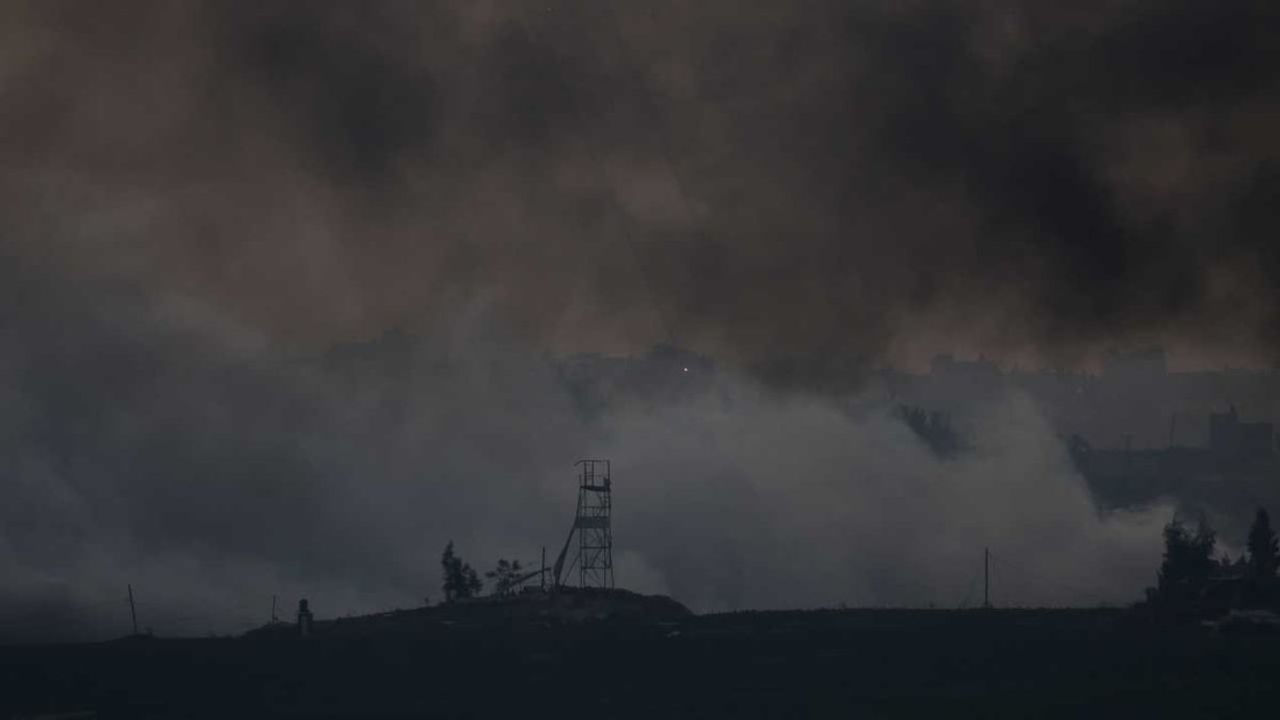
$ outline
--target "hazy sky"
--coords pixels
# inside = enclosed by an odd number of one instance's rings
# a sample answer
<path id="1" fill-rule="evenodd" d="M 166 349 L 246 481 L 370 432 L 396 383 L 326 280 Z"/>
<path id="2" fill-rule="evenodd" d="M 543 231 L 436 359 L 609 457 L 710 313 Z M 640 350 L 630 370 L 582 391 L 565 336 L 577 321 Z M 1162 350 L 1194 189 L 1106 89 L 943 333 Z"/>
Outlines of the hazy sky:
<path id="1" fill-rule="evenodd" d="M 203 587 L 224 624 L 232 605 L 317 586 L 357 608 L 414 598 L 434 588 L 434 548 L 453 535 L 483 558 L 556 541 L 571 461 L 602 448 L 642 480 L 626 555 L 633 576 L 705 608 L 838 602 L 928 602 L 964 572 L 900 537 L 914 516 L 897 503 L 912 494 L 965 552 L 993 537 L 1028 539 L 1027 517 L 1078 540 L 1054 566 L 1109 600 L 1133 592 L 1152 526 L 1097 518 L 1036 412 L 1014 398 L 988 411 L 990 452 L 966 469 L 939 469 L 890 423 L 835 414 L 825 393 L 852 388 L 857 362 L 918 365 L 939 349 L 1022 362 L 1085 363 L 1111 345 L 1163 343 L 1191 363 L 1274 363 L 1280 292 L 1280 93 L 1280 12 L 1272 2 L 598 2 L 29 2 L 0 8 L 0 481 L 6 488 L 0 546 L 7 607 L 64 607 L 72 618 L 134 576 L 181 608 Z M 581 421 L 543 361 L 548 352 L 636 352 L 661 341 L 699 349 L 734 369 L 717 401 Z M 348 384 L 299 362 L 336 343 L 377 337 L 396 327 L 421 336 L 407 369 Z M 744 434 L 798 456 L 822 440 L 823 516 L 810 523 L 781 512 L 794 466 L 768 467 Z M 782 548 L 849 536 L 876 552 L 824 560 L 823 582 L 799 578 Z M 685 530 L 705 519 L 723 547 L 686 567 L 659 525 L 674 516 Z M 1025 481 L 1030 467 L 1050 490 L 1010 493 L 981 483 Z M 868 438 L 905 445 L 888 470 Z M 943 522 L 960 494 L 983 512 Z M 706 462 L 663 463 L 703 448 Z"/>

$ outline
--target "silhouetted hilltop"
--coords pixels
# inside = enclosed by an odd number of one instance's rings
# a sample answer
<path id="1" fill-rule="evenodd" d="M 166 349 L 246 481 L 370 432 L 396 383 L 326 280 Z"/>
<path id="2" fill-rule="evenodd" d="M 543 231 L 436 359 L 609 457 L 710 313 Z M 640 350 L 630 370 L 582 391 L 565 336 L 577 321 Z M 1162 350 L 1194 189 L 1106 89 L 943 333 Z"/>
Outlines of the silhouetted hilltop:
<path id="1" fill-rule="evenodd" d="M 623 620 L 635 623 L 651 623 L 677 621 L 692 616 L 692 612 L 676 600 L 663 595 L 645 595 L 621 589 L 563 588 L 555 593 L 532 591 L 506 597 L 486 597 L 413 609 L 397 610 L 369 615 L 314 620 L 311 633 L 318 636 L 370 636 L 428 631 L 450 626 L 495 627 L 541 624 L 569 624 L 603 620 Z M 245 637 L 297 636 L 297 626 L 289 623 L 275 623 L 247 632 Z"/>

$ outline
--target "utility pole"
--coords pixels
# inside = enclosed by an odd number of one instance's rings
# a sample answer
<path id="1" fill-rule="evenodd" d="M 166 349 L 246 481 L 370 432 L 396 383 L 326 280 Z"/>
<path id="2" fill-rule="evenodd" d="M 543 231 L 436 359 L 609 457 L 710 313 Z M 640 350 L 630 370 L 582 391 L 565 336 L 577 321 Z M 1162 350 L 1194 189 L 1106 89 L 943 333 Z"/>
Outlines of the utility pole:
<path id="1" fill-rule="evenodd" d="M 271 622 L 274 623 L 278 622 L 277 617 L 276 609 L 277 603 L 277 596 L 273 594 L 272 599 L 271 618 Z"/>
<path id="2" fill-rule="evenodd" d="M 989 548 L 984 548 L 984 600 L 983 607 L 987 609 L 991 608 L 989 593 L 989 563 L 990 557 Z"/>
<path id="3" fill-rule="evenodd" d="M 133 633 L 134 636 L 138 635 L 138 628 L 136 618 L 136 611 L 131 584 L 128 584 L 128 596 L 130 605 Z"/>
<path id="4" fill-rule="evenodd" d="M 540 580 L 540 589 L 544 591 L 546 590 L 546 559 L 545 546 L 542 546 L 541 551 Z"/>

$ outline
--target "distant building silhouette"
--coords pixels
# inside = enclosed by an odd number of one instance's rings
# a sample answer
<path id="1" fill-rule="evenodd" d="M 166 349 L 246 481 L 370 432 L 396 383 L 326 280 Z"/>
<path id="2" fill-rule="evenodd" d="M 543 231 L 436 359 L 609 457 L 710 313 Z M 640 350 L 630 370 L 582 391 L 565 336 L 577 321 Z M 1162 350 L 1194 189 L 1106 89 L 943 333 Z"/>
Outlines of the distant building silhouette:
<path id="1" fill-rule="evenodd" d="M 932 359 L 930 368 L 932 374 L 941 378 L 974 385 L 989 386 L 999 383 L 1002 379 L 1002 372 L 998 365 L 982 356 L 975 360 L 958 360 L 950 354 L 939 354 Z"/>
<path id="2" fill-rule="evenodd" d="M 1123 352 L 1111 351 L 1104 359 L 1102 365 L 1102 374 L 1105 379 L 1126 381 L 1159 379 L 1168 374 L 1166 353 L 1162 348 L 1154 347 L 1131 352 Z"/>
<path id="3" fill-rule="evenodd" d="M 1209 421 L 1209 446 L 1214 455 L 1229 462 L 1255 460 L 1269 457 L 1275 453 L 1274 429 L 1271 422 L 1240 422 L 1234 404 L 1227 413 L 1211 413 Z"/>
<path id="4" fill-rule="evenodd" d="M 1226 413 L 1212 413 L 1209 418 L 1209 442 L 1207 446 L 1191 447 L 1170 444 L 1166 447 L 1136 449 L 1127 441 L 1122 448 L 1094 448 L 1078 434 L 1071 437 L 1068 448 L 1076 466 L 1086 478 L 1095 497 L 1107 505 L 1118 506 L 1142 505 L 1160 497 L 1173 497 L 1192 505 L 1235 499 L 1239 501 L 1236 510 L 1243 513 L 1251 512 L 1252 497 L 1260 497 L 1275 487 L 1280 476 L 1280 455 L 1276 454 L 1273 425 L 1269 422 L 1241 422 L 1233 406 Z"/>

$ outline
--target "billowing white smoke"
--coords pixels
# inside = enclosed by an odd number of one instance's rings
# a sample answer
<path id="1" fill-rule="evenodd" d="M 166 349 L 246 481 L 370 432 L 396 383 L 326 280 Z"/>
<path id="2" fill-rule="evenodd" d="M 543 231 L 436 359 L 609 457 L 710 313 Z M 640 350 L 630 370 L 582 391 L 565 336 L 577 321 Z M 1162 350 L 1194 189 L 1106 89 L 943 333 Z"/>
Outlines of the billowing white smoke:
<path id="1" fill-rule="evenodd" d="M 266 620 L 274 594 L 284 617 L 306 596 L 320 617 L 413 606 L 439 598 L 438 553 L 448 539 L 482 572 L 501 556 L 534 563 L 542 546 L 554 557 L 574 511 L 573 461 L 584 455 L 608 456 L 614 462 L 617 575 L 620 586 L 673 595 L 698 610 L 856 605 L 955 606 L 980 602 L 983 547 L 993 550 L 993 597 L 1000 604 L 1071 605 L 1129 601 L 1138 597 L 1159 561 L 1162 509 L 1138 515 L 1100 516 L 1052 432 L 1028 401 L 1013 396 L 979 414 L 974 453 L 942 462 L 881 404 L 869 398 L 850 404 L 764 389 L 748 379 L 723 374 L 696 396 L 619 407 L 592 421 L 583 418 L 545 356 L 486 330 L 484 318 L 470 318 L 402 347 L 369 349 L 345 366 L 286 363 L 262 349 L 226 352 L 215 334 L 174 327 L 162 312 L 118 335 L 116 325 L 88 322 L 43 365 L 26 362 L 23 402 L 9 405 L 0 546 L 5 637 L 107 637 L 128 630 L 125 584 L 134 584 L 142 624 L 164 634 L 240 631 Z M 115 364 L 91 352 L 108 341 L 125 347 Z"/>
<path id="2" fill-rule="evenodd" d="M 675 595 L 701 609 L 867 605 L 955 606 L 980 601 L 984 546 L 992 550 L 995 600 L 1008 605 L 1075 605 L 1131 601 L 1149 581 L 1160 554 L 1160 525 L 1170 516 L 1167 509 L 1101 516 L 1050 428 L 1025 397 L 1010 397 L 980 416 L 977 451 L 948 462 L 937 459 L 907 427 L 876 406 L 852 416 L 824 402 L 766 395 L 739 383 L 728 394 L 680 407 L 615 418 L 610 453 L 615 456 L 619 542 L 635 548 Z"/>

